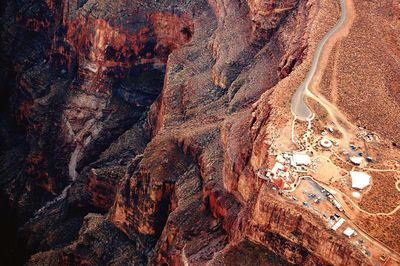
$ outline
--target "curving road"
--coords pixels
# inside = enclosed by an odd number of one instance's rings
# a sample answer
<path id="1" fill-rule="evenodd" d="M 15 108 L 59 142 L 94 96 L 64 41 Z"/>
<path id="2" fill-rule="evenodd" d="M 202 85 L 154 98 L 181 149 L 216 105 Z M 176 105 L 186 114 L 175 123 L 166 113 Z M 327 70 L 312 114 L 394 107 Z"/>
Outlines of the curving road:
<path id="1" fill-rule="evenodd" d="M 347 11 L 345 3 L 345 0 L 340 0 L 341 10 L 341 14 L 340 18 L 334 27 L 330 31 L 326 33 L 322 40 L 319 43 L 317 47 L 312 60 L 311 67 L 305 78 L 305 79 L 302 83 L 297 89 L 292 98 L 291 103 L 291 109 L 296 118 L 304 121 L 313 119 L 314 114 L 311 110 L 306 104 L 304 100 L 304 94 L 308 89 L 309 85 L 313 78 L 317 69 L 320 57 L 322 53 L 324 47 L 329 38 L 341 28 L 346 19 L 347 15 Z"/>

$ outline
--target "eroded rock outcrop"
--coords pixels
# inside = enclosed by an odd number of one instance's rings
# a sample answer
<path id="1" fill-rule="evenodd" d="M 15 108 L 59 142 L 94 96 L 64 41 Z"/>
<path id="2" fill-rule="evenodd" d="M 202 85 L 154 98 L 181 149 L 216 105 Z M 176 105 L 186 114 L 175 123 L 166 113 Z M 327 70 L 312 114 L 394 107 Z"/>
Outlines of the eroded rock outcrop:
<path id="1" fill-rule="evenodd" d="M 312 7 L 317 12 L 315 1 L 246 1 L 242 0 L 188 1 L 59 1 L 8 1 L 3 11 L 8 27 L 2 29 L 2 35 L 11 35 L 2 50 L 7 58 L 5 66 L 12 67 L 10 73 L 1 77 L 9 86 L 7 110 L 2 110 L 0 123 L 10 130 L 1 130 L 1 136 L 12 144 L 24 139 L 23 145 L 2 145 L 1 161 L 6 177 L 2 177 L 2 206 L 15 221 L 17 233 L 7 235 L 11 240 L 16 238 L 20 262 L 32 265 L 138 265 L 142 264 L 165 265 L 219 265 L 230 262 L 240 250 L 254 255 L 257 260 L 281 264 L 329 265 L 328 260 L 336 264 L 360 265 L 366 262 L 346 241 L 331 234 L 318 221 L 312 222 L 286 204 L 278 204 L 276 195 L 262 190 L 264 186 L 254 173 L 268 155 L 268 145 L 263 142 L 268 133 L 265 128 L 272 108 L 268 102 L 268 96 L 278 82 L 289 75 L 306 54 Z M 11 161 L 18 155 L 25 158 L 19 169 Z M 255 255 L 259 249 L 268 252 L 269 257 Z M 345 258 L 340 255 L 342 251 L 351 254 Z M 31 43 L 22 45 L 27 39 L 31 35 Z"/>

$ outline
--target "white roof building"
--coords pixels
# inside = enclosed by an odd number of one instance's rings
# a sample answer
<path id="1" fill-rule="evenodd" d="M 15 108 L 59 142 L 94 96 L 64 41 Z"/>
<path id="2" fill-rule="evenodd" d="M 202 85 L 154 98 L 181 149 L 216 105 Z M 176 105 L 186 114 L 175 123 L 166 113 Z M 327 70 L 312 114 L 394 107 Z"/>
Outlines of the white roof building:
<path id="1" fill-rule="evenodd" d="M 335 199 L 332 201 L 335 207 L 339 209 L 343 208 L 342 207 L 340 203 Z"/>
<path id="2" fill-rule="evenodd" d="M 283 170 L 284 169 L 284 165 L 282 163 L 278 162 L 277 161 L 271 171 L 272 174 L 276 175 L 279 170 Z"/>
<path id="3" fill-rule="evenodd" d="M 371 176 L 363 172 L 354 171 L 350 171 L 350 173 L 352 180 L 352 188 L 359 189 L 363 189 L 369 185 L 370 183 Z"/>
<path id="4" fill-rule="evenodd" d="M 350 159 L 351 162 L 356 165 L 360 165 L 362 162 L 363 158 L 358 156 L 351 156 Z"/>
<path id="5" fill-rule="evenodd" d="M 344 218 L 340 218 L 332 227 L 332 230 L 335 231 L 340 227 L 342 226 L 345 221 L 345 220 Z"/>
<path id="6" fill-rule="evenodd" d="M 349 238 L 355 234 L 355 232 L 352 228 L 348 227 L 344 230 L 343 234 L 348 237 L 349 237 Z"/>
<path id="7" fill-rule="evenodd" d="M 311 164 L 311 161 L 310 156 L 304 153 L 294 153 L 291 159 L 291 164 L 292 166 L 303 165 L 307 165 Z"/>

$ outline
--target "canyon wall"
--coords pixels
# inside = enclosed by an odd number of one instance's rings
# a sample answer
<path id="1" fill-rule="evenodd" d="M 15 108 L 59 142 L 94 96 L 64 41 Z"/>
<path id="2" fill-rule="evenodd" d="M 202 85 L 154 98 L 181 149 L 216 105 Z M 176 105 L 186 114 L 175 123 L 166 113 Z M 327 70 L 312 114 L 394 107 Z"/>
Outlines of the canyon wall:
<path id="1" fill-rule="evenodd" d="M 8 1 L 2 8 L 2 53 L 6 59 L 1 65 L 8 70 L 2 73 L 1 81 L 7 85 L 1 111 L 1 207 L 10 222 L 3 225 L 5 240 L 10 241 L 10 249 L 4 251 L 5 263 L 36 265 L 146 265 L 214 265 L 231 264 L 238 252 L 246 252 L 271 265 L 297 264 L 312 265 L 362 265 L 367 263 L 363 255 L 352 249 L 347 240 L 332 234 L 315 218 L 278 201 L 280 197 L 270 191 L 254 174 L 268 155 L 268 147 L 263 141 L 270 133 L 265 129 L 272 107 L 268 102 L 268 96 L 279 81 L 288 77 L 307 55 L 309 27 L 319 7 L 316 1 L 247 1 L 243 0 L 151 1 L 106 0 L 94 1 L 41 0 L 37 1 Z M 243 260 L 240 265 L 254 265 L 252 261 Z"/>

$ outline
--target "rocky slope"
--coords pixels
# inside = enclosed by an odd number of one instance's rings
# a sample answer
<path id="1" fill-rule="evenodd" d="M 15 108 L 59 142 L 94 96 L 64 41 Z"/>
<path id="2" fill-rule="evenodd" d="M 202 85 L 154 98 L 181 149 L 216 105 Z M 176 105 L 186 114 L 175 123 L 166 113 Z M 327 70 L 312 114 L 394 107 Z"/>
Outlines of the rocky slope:
<path id="1" fill-rule="evenodd" d="M 3 264 L 53 265 L 161 265 L 221 265 L 228 264 L 253 265 L 254 261 L 272 265 L 362 265 L 368 263 L 346 240 L 329 232 L 319 220 L 283 202 L 255 176 L 254 172 L 265 160 L 269 146 L 262 141 L 269 135 L 266 128 L 272 108 L 267 99 L 280 80 L 290 78 L 290 73 L 312 54 L 310 47 L 312 20 L 325 4 L 315 0 L 302 1 L 202 0 L 190 1 L 66 0 L 26 1 L 6 1 L 2 6 L 2 67 L 1 82 L 6 86 L 1 92 L 1 211 L 7 218 L 2 221 L 1 232 L 11 248 L 0 251 Z M 252 259 L 235 259 L 240 253 L 251 254 Z"/>

